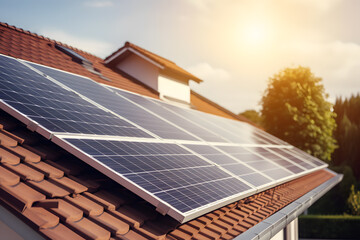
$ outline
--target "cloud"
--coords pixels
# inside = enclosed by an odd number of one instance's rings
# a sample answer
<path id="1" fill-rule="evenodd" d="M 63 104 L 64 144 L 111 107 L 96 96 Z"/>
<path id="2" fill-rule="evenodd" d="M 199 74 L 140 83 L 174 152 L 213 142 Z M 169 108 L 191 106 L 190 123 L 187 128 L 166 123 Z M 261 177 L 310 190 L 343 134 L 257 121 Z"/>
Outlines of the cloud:
<path id="1" fill-rule="evenodd" d="M 210 64 L 203 62 L 204 63 L 199 63 L 193 66 L 187 68 L 188 71 L 197 76 L 205 82 L 207 81 L 216 82 L 221 82 L 229 80 L 231 76 L 230 75 L 226 70 L 212 67 Z"/>
<path id="2" fill-rule="evenodd" d="M 85 6 L 90 7 L 98 8 L 109 7 L 113 6 L 113 2 L 111 1 L 106 1 L 96 0 L 94 1 L 86 1 L 84 4 Z"/>
<path id="3" fill-rule="evenodd" d="M 102 41 L 95 40 L 76 36 L 61 30 L 49 30 L 45 29 L 40 31 L 40 34 L 51 38 L 61 42 L 80 49 L 86 51 L 95 55 L 103 58 L 111 54 L 113 50 L 117 47 L 112 46 L 112 44 Z"/>

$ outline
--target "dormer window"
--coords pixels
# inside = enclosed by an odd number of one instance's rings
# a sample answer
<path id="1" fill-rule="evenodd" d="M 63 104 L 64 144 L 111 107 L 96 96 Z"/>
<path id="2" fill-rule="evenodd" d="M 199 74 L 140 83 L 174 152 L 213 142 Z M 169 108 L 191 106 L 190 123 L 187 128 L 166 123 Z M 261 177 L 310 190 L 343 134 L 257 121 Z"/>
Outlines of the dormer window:
<path id="1" fill-rule="evenodd" d="M 183 105 L 190 106 L 190 92 L 189 81 L 192 80 L 198 83 L 202 82 L 202 80 L 183 69 L 178 66 L 173 62 L 128 42 L 126 42 L 124 46 L 114 53 L 105 59 L 105 63 L 108 67 L 119 70 L 129 75 L 153 89 L 159 92 L 160 99 Z"/>

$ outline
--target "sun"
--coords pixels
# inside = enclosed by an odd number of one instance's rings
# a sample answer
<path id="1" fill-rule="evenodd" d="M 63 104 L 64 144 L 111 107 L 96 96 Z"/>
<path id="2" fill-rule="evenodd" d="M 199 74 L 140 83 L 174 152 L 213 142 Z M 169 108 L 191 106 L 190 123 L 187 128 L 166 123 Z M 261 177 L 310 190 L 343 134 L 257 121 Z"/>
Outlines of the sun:
<path id="1" fill-rule="evenodd" d="M 266 42 L 268 37 L 268 29 L 265 24 L 257 23 L 251 23 L 253 24 L 249 24 L 243 27 L 242 36 L 242 37 L 245 42 L 246 43 L 250 45 L 260 45 Z"/>

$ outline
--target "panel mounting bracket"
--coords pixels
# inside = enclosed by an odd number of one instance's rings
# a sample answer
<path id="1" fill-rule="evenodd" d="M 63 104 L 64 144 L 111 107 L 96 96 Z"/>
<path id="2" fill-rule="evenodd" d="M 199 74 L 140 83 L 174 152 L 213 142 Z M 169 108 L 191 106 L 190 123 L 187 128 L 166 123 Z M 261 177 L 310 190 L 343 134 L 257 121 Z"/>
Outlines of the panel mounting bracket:
<path id="1" fill-rule="evenodd" d="M 166 215 L 170 209 L 171 208 L 167 205 L 161 202 L 160 201 L 156 208 L 156 211 L 163 215 Z"/>
<path id="2" fill-rule="evenodd" d="M 35 132 L 38 127 L 38 125 L 34 122 L 30 121 L 27 125 L 27 127 L 30 131 Z"/>

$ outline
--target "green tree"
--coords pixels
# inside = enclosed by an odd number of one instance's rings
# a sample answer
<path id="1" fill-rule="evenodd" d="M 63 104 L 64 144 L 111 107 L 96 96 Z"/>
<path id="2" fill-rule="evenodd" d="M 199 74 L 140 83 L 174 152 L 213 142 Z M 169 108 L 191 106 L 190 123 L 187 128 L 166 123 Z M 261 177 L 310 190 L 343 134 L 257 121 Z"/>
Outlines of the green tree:
<path id="1" fill-rule="evenodd" d="M 256 124 L 257 126 L 261 127 L 262 125 L 262 119 L 260 113 L 255 110 L 247 110 L 245 111 L 240 113 L 237 115 L 241 115 L 248 119 L 252 122 Z"/>
<path id="2" fill-rule="evenodd" d="M 360 215 L 360 191 L 355 191 L 355 187 L 356 186 L 352 185 L 350 191 L 350 195 L 347 201 L 349 209 L 350 209 L 351 213 L 351 214 L 356 215 Z"/>
<path id="3" fill-rule="evenodd" d="M 321 83 L 322 79 L 313 75 L 309 68 L 299 66 L 296 68 L 287 68 L 271 77 L 266 90 L 261 101 L 262 105 L 263 127 L 270 133 L 309 153 L 316 157 L 326 160 L 331 160 L 331 153 L 336 149 L 336 141 L 333 137 L 333 132 L 336 127 L 335 118 L 336 114 L 331 111 L 332 105 L 326 100 L 328 96 L 325 92 L 324 86 Z"/>
<path id="4" fill-rule="evenodd" d="M 341 165 L 347 165 L 352 168 L 357 179 L 360 180 L 360 116 L 360 94 L 344 99 L 338 98 L 334 106 L 334 110 L 337 115 L 336 120 L 338 126 L 335 132 L 335 137 L 337 141 L 339 148 L 334 152 L 333 157 L 333 163 L 338 166 Z"/>

